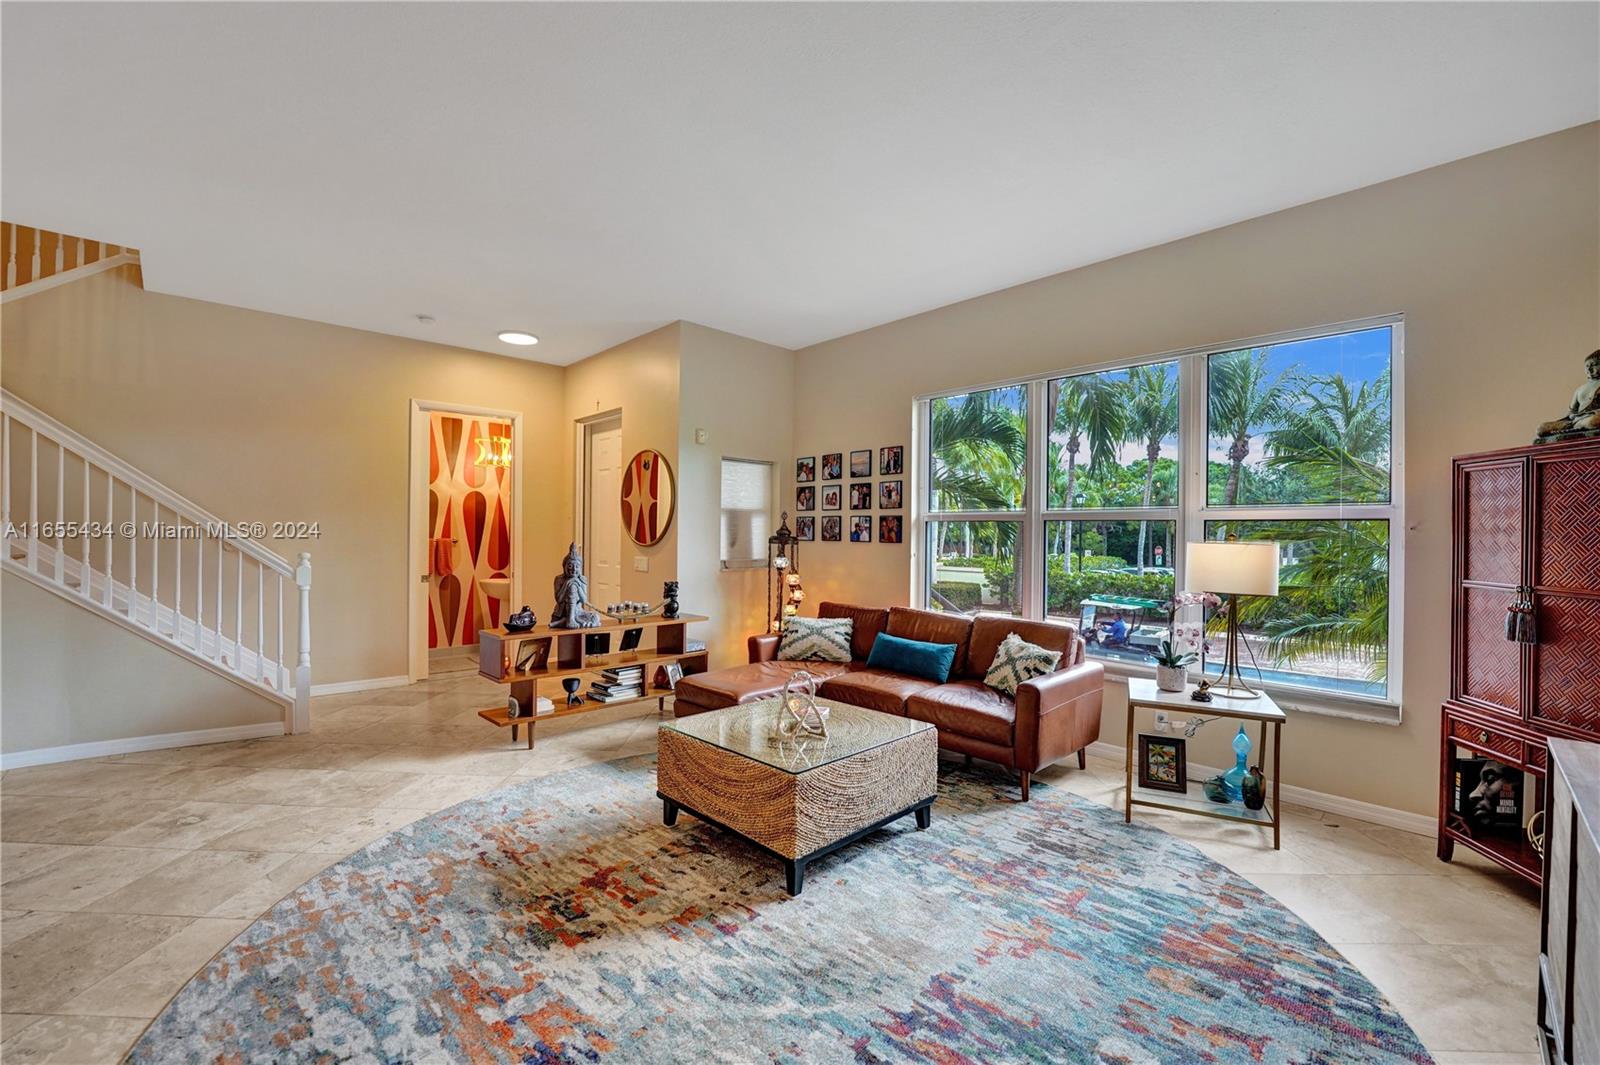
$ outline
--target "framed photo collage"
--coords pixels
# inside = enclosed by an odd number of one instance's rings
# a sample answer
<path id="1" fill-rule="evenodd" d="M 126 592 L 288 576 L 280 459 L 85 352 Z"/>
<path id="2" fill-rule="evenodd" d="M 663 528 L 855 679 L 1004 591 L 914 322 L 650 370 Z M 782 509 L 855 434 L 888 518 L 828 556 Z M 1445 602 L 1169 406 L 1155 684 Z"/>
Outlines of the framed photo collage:
<path id="1" fill-rule="evenodd" d="M 902 544 L 905 531 L 905 507 L 904 444 L 796 458 L 795 534 L 802 541 L 873 543 Z"/>

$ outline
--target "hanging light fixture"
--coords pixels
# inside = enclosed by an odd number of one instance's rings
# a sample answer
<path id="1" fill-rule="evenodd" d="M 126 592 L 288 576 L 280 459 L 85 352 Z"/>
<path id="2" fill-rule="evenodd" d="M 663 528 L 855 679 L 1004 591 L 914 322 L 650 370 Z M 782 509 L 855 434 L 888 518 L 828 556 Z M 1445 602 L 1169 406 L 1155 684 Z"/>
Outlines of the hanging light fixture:
<path id="1" fill-rule="evenodd" d="M 512 463 L 512 440 L 507 436 L 492 436 L 484 438 L 474 438 L 478 451 L 475 464 L 480 467 L 488 467 L 509 468 Z"/>

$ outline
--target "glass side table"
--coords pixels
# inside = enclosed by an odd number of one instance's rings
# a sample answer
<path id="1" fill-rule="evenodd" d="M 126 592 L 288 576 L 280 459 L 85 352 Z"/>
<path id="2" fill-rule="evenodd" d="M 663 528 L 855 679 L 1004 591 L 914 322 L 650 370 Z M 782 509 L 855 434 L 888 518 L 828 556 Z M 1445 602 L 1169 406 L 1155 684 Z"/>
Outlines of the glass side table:
<path id="1" fill-rule="evenodd" d="M 1131 822 L 1133 807 L 1139 806 L 1250 823 L 1272 830 L 1273 849 L 1281 849 L 1280 776 L 1281 727 L 1287 717 L 1267 693 L 1250 700 L 1229 699 L 1216 694 L 1210 703 L 1198 703 L 1188 697 L 1193 685 L 1180 693 L 1162 692 L 1152 679 L 1135 677 L 1128 680 L 1128 717 L 1125 757 L 1125 822 Z M 1189 781 L 1185 792 L 1171 792 L 1136 786 L 1134 770 L 1136 751 L 1136 723 L 1138 712 L 1147 710 L 1258 723 L 1255 751 L 1255 763 L 1266 767 L 1268 725 L 1272 736 L 1267 800 L 1261 810 L 1250 810 L 1238 802 L 1218 803 L 1206 797 L 1201 782 Z"/>

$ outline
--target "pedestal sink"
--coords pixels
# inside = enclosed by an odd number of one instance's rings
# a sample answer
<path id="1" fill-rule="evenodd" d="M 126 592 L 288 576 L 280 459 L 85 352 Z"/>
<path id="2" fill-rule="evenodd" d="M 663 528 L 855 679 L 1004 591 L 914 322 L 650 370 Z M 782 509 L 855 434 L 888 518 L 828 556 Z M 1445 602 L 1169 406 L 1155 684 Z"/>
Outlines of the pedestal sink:
<path id="1" fill-rule="evenodd" d="M 504 601 L 509 599 L 511 592 L 511 581 L 509 577 L 491 578 L 481 580 L 480 585 L 488 596 Z"/>

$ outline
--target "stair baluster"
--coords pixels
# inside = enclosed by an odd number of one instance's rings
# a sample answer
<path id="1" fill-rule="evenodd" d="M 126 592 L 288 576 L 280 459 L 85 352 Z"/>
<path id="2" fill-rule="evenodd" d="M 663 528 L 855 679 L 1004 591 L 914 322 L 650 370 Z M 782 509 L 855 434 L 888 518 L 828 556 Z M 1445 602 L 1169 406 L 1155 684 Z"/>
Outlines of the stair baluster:
<path id="1" fill-rule="evenodd" d="M 0 506 L 8 535 L 0 558 L 7 570 L 160 643 L 202 665 L 284 703 L 287 731 L 309 729 L 311 555 L 301 552 L 295 564 L 236 531 L 197 506 L 16 397 L 0 389 Z M 196 543 L 192 612 L 185 612 L 183 540 L 192 536 Z M 68 452 L 83 465 L 81 503 L 67 500 Z M 174 532 L 170 606 L 162 582 L 162 552 L 166 531 Z M 245 628 L 249 589 L 245 567 L 256 568 L 253 649 Z M 27 477 L 26 529 L 18 520 L 16 476 Z M 206 595 L 207 546 L 216 551 L 215 587 Z M 93 477 L 105 477 L 104 510 L 97 515 Z M 140 584 L 141 539 L 147 542 L 148 593 Z M 118 484 L 128 486 L 126 521 L 118 521 Z M 296 609 L 295 640 L 285 639 L 285 610 Z M 18 427 L 29 432 L 27 456 L 16 455 Z M 298 593 L 295 605 L 287 604 L 283 584 L 292 578 Z M 226 585 L 226 552 L 235 555 L 233 587 Z M 227 596 L 233 595 L 233 633 L 225 633 Z M 63 531 L 79 523 L 80 538 L 75 551 Z M 268 625 L 276 628 L 275 656 L 266 655 Z M 55 464 L 39 453 L 43 445 L 57 448 Z M 40 482 L 54 472 L 54 506 L 50 507 L 49 486 Z M 144 499 L 151 501 L 149 525 L 140 522 Z M 90 546 L 95 536 L 105 536 L 104 555 Z M 42 507 L 53 511 L 54 529 L 45 522 Z M 273 596 L 267 595 L 270 570 Z"/>

